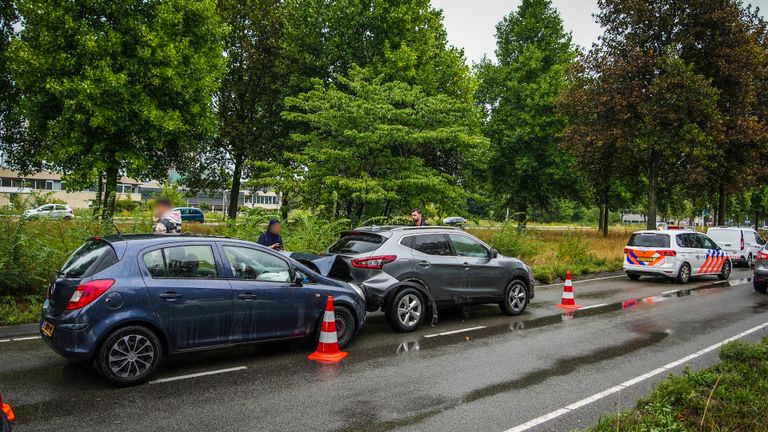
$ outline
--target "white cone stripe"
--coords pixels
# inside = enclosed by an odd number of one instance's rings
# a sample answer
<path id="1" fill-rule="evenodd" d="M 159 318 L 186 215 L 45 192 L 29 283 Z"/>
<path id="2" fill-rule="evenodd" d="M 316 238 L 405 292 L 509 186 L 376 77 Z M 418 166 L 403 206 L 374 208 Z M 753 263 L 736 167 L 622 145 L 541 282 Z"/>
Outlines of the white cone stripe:
<path id="1" fill-rule="evenodd" d="M 563 292 L 562 298 L 567 299 L 574 299 L 574 296 L 572 292 Z"/>
<path id="2" fill-rule="evenodd" d="M 319 339 L 320 344 L 321 343 L 337 343 L 337 336 L 335 332 L 321 332 Z"/>
<path id="3" fill-rule="evenodd" d="M 326 311 L 324 314 L 323 322 L 335 322 L 335 316 L 333 311 Z"/>
<path id="4" fill-rule="evenodd" d="M 566 280 L 564 286 L 571 287 L 572 287 L 572 281 L 570 280 Z"/>

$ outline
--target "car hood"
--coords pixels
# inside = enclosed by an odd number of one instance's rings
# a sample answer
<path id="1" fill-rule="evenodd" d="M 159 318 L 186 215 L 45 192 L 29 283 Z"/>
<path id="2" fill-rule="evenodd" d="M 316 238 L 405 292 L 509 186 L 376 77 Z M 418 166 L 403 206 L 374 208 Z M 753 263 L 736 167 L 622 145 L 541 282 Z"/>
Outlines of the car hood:
<path id="1" fill-rule="evenodd" d="M 330 278 L 347 282 L 352 281 L 351 257 L 338 254 L 313 254 L 298 252 L 284 252 L 284 254 L 322 275 Z"/>

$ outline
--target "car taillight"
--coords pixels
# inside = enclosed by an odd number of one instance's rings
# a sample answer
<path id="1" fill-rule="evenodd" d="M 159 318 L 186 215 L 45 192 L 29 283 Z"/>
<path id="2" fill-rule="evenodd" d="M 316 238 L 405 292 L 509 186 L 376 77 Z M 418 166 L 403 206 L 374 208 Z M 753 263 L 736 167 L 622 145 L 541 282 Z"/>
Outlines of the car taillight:
<path id="1" fill-rule="evenodd" d="M 98 298 L 112 286 L 116 282 L 111 279 L 105 279 L 103 280 L 96 280 L 81 284 L 77 287 L 75 292 L 72 295 L 66 307 L 66 310 L 74 310 L 79 309 L 89 304 Z"/>
<path id="2" fill-rule="evenodd" d="M 384 256 L 375 256 L 364 258 L 353 259 L 351 263 L 353 267 L 358 268 L 367 269 L 371 269 L 380 270 L 385 265 L 396 260 L 398 256 L 392 255 L 388 255 Z"/>
<path id="3" fill-rule="evenodd" d="M 661 256 L 670 257 L 672 257 L 676 256 L 676 251 L 672 250 L 659 250 L 655 252 Z"/>
<path id="4" fill-rule="evenodd" d="M 763 251 L 758 252 L 757 256 L 756 254 L 756 259 L 763 260 L 763 259 L 768 260 L 768 251 L 763 250 Z"/>
<path id="5" fill-rule="evenodd" d="M 628 248 L 624 248 L 624 253 L 625 255 L 630 253 L 631 251 L 632 253 L 632 249 Z"/>

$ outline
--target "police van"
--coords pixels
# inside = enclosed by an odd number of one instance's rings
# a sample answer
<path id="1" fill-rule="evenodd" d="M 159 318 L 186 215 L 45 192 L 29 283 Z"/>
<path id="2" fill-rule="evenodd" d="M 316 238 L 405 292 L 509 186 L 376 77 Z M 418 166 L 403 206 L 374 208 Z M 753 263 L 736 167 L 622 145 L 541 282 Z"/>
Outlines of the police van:
<path id="1" fill-rule="evenodd" d="M 724 281 L 730 277 L 733 264 L 729 255 L 706 235 L 689 230 L 671 230 L 657 231 L 646 230 L 634 232 L 630 237 L 624 252 L 624 269 L 629 279 L 637 280 L 642 276 L 664 276 L 682 284 L 687 283 L 692 277 L 712 275 Z"/>

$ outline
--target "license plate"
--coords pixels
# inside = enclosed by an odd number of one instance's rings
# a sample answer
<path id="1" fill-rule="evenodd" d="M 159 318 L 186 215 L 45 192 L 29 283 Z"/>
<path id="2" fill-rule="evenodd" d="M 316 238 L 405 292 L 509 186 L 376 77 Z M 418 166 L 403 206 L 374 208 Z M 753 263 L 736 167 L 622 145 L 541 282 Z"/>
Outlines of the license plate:
<path id="1" fill-rule="evenodd" d="M 646 263 L 652 262 L 654 258 L 648 257 L 640 257 L 639 256 L 638 261 Z"/>
<path id="2" fill-rule="evenodd" d="M 51 324 L 47 322 L 43 322 L 42 327 L 41 325 L 41 330 L 44 334 L 50 338 L 53 335 L 55 327 Z"/>

